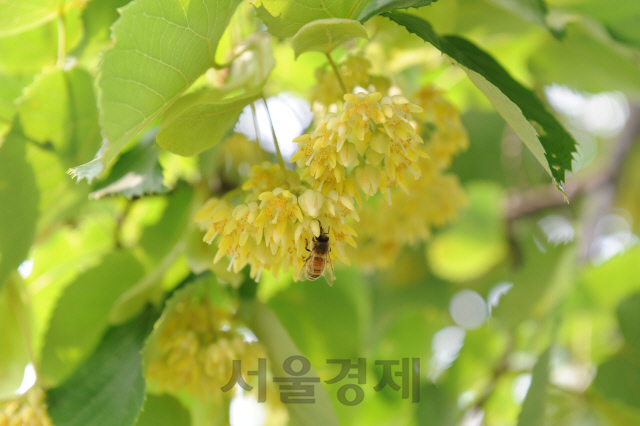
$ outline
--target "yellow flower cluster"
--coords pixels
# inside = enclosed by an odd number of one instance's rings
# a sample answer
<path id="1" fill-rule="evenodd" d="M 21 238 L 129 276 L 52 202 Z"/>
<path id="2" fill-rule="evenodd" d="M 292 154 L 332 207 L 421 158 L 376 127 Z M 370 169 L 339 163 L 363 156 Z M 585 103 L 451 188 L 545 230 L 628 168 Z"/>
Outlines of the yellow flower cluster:
<path id="1" fill-rule="evenodd" d="M 261 344 L 245 342 L 241 333 L 237 331 L 238 324 L 230 311 L 211 305 L 206 298 L 198 302 L 184 300 L 178 303 L 160 333 L 154 349 L 156 354 L 150 361 L 146 373 L 147 377 L 162 391 L 173 393 L 185 391 L 194 396 L 206 399 L 222 394 L 220 388 L 228 382 L 232 374 L 233 360 L 242 360 L 243 377 L 249 380 L 246 372 L 257 368 L 259 358 L 266 356 Z"/>
<path id="2" fill-rule="evenodd" d="M 466 148 L 468 140 L 457 111 L 435 89 L 427 88 L 417 93 L 418 105 L 401 96 L 383 96 L 380 92 L 347 94 L 339 110 L 326 114 L 314 131 L 294 139 L 299 148 L 291 159 L 300 173 L 281 170 L 278 165 L 267 162 L 253 166 L 241 188 L 242 194 L 234 199 L 211 198 L 196 214 L 194 218 L 206 232 L 203 240 L 218 247 L 214 264 L 226 256 L 229 260 L 228 269 L 237 273 L 248 265 L 251 277 L 259 281 L 262 270 L 270 270 L 274 275 L 294 269 L 293 279 L 297 281 L 314 239 L 323 231 L 328 233 L 332 259 L 349 264 L 349 257 L 368 258 L 380 266 L 392 262 L 403 246 L 428 239 L 432 226 L 441 225 L 453 219 L 466 199 L 455 177 L 441 175 L 442 171 L 449 166 L 453 155 Z M 382 208 L 378 199 L 364 204 L 361 192 L 368 198 L 381 192 L 392 207 Z M 347 247 L 356 248 L 358 233 L 364 246 L 347 254 Z M 399 186 L 405 191 L 391 191 Z M 364 220 L 358 225 L 361 214 Z"/>
<path id="3" fill-rule="evenodd" d="M 24 396 L 19 399 L 9 401 L 2 407 L 0 407 L 0 426 L 52 426 L 52 422 L 48 415 L 45 403 L 45 394 L 41 387 L 34 387 Z"/>
<path id="4" fill-rule="evenodd" d="M 276 274 L 281 270 L 300 270 L 313 238 L 320 235 L 322 225 L 324 231 L 329 233 L 333 246 L 337 249 L 333 255 L 347 263 L 344 248 L 345 243 L 355 246 L 355 232 L 346 220 L 347 216 L 357 218 L 353 197 L 347 194 L 340 194 L 336 191 L 330 191 L 326 194 L 300 186 L 291 190 L 277 187 L 271 191 L 261 191 L 255 200 L 236 205 L 213 197 L 196 213 L 194 220 L 201 223 L 207 231 L 204 240 L 211 243 L 219 236 L 218 251 L 214 259 L 215 264 L 225 256 L 230 256 L 229 269 L 238 272 L 249 264 L 251 277 L 258 280 L 262 270 L 266 269 Z M 248 180 L 244 187 L 258 193 L 262 187 L 260 182 L 276 178 L 280 171 L 274 167 L 271 177 L 264 176 L 260 181 L 256 171 L 253 180 Z M 251 194 L 246 195 L 251 201 Z"/>
<path id="5" fill-rule="evenodd" d="M 407 181 L 404 186 L 407 191 L 395 191 L 391 197 L 391 206 L 380 206 L 380 199 L 364 204 L 361 213 L 361 220 L 355 227 L 361 243 L 358 250 L 350 250 L 349 255 L 358 265 L 368 268 L 386 268 L 394 264 L 402 249 L 408 245 L 415 246 L 430 237 L 432 227 L 440 227 L 454 220 L 458 211 L 467 204 L 466 196 L 456 176 L 444 173 L 445 169 L 450 166 L 453 157 L 468 147 L 468 136 L 461 122 L 458 111 L 443 97 L 442 93 L 432 87 L 427 87 L 420 90 L 414 97 L 424 112 L 415 114 L 418 130 L 425 140 L 424 149 L 429 155 L 429 159 L 421 159 L 418 164 L 424 175 L 420 179 Z"/>
<path id="6" fill-rule="evenodd" d="M 467 132 L 461 122 L 459 113 L 455 107 L 445 99 L 443 92 L 432 86 L 426 86 L 417 92 L 413 97 L 423 109 L 422 113 L 416 115 L 419 131 L 425 139 L 429 141 L 425 148 L 431 159 L 434 166 L 441 170 L 449 167 L 454 156 L 468 149 L 469 143 Z"/>
<path id="7" fill-rule="evenodd" d="M 443 174 L 436 171 L 408 184 L 407 191 L 393 191 L 391 205 L 382 206 L 380 198 L 364 205 L 360 213 L 361 221 L 354 227 L 359 235 L 360 244 L 358 250 L 350 250 L 348 255 L 357 265 L 370 269 L 375 268 L 384 269 L 393 265 L 405 246 L 416 246 L 421 242 L 429 239 L 432 227 L 440 227 L 454 220 L 459 210 L 467 205 L 467 198 L 456 176 L 451 174 Z"/>
<path id="8" fill-rule="evenodd" d="M 339 194 L 345 192 L 353 196 L 353 183 L 368 196 L 373 196 L 379 191 L 386 194 L 390 188 L 405 185 L 405 178 L 408 174 L 417 180 L 420 176 L 419 158 L 429 157 L 422 147 L 423 141 L 416 131 L 412 122 L 412 113 L 419 113 L 424 110 L 401 96 L 384 97 L 378 92 L 368 94 L 361 92 L 357 94 L 346 94 L 341 114 L 328 114 L 314 132 L 294 139 L 299 145 L 299 149 L 291 160 L 304 170 L 302 178 L 307 180 L 316 191 L 336 190 Z"/>
<path id="9" fill-rule="evenodd" d="M 344 62 L 339 65 L 339 70 L 344 83 L 348 91 L 352 91 L 357 86 L 368 89 L 372 86 L 377 91 L 386 94 L 391 84 L 389 79 L 381 76 L 374 76 L 370 75 L 371 64 L 366 58 L 356 55 L 349 55 Z M 318 83 L 311 91 L 311 102 L 317 101 L 326 106 L 341 102 L 343 98 L 343 92 L 335 74 L 329 67 L 321 67 L 316 70 L 316 79 Z"/>

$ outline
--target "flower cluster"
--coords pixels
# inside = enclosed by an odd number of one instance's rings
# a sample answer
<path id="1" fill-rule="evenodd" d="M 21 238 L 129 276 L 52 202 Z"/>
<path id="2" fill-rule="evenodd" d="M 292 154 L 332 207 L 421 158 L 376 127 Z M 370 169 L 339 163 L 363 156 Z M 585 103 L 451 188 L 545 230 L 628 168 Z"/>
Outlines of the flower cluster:
<path id="1" fill-rule="evenodd" d="M 370 269 L 375 268 L 384 269 L 393 265 L 405 246 L 416 246 L 421 242 L 429 239 L 432 227 L 440 227 L 454 220 L 459 210 L 467 205 L 467 198 L 456 176 L 451 174 L 443 174 L 434 170 L 434 172 L 408 184 L 407 191 L 395 191 L 392 195 L 392 205 L 382 206 L 379 199 L 364 205 L 361 211 L 361 221 L 354 227 L 359 235 L 359 250 L 350 250 L 348 255 L 357 265 Z"/>
<path id="2" fill-rule="evenodd" d="M 52 422 L 48 415 L 45 403 L 45 394 L 41 387 L 34 387 L 26 393 L 26 398 L 22 397 L 19 399 L 9 401 L 2 407 L 0 407 L 0 426 L 52 426 Z"/>
<path id="3" fill-rule="evenodd" d="M 291 159 L 304 171 L 302 177 L 317 191 L 332 190 L 349 193 L 353 181 L 359 189 L 368 196 L 373 196 L 378 192 L 387 193 L 390 188 L 405 185 L 405 178 L 408 174 L 417 180 L 421 174 L 418 160 L 429 156 L 422 148 L 423 141 L 416 131 L 412 122 L 412 113 L 419 113 L 424 110 L 401 96 L 384 97 L 378 92 L 368 94 L 361 92 L 357 94 L 347 94 L 340 114 L 329 113 L 314 132 L 294 139 L 299 145 L 299 150 Z"/>
<path id="4" fill-rule="evenodd" d="M 441 227 L 455 219 L 458 211 L 467 205 L 467 198 L 456 176 L 444 173 L 445 169 L 449 167 L 454 156 L 467 148 L 469 143 L 467 133 L 462 125 L 458 111 L 443 97 L 442 93 L 432 87 L 425 87 L 414 96 L 423 111 L 415 116 L 418 130 L 425 140 L 424 151 L 428 153 L 429 158 L 420 160 L 418 165 L 423 173 L 421 179 L 408 181 L 405 186 L 406 191 L 395 191 L 391 197 L 391 205 L 382 207 L 378 199 L 363 205 L 360 222 L 354 227 L 359 235 L 360 245 L 358 250 L 350 250 L 349 255 L 358 265 L 369 268 L 386 268 L 394 264 L 402 249 L 407 245 L 414 246 L 429 239 L 432 227 Z"/>
<path id="5" fill-rule="evenodd" d="M 466 150 L 470 144 L 466 130 L 461 122 L 460 115 L 456 108 L 444 98 L 444 93 L 432 86 L 426 86 L 417 92 L 413 97 L 424 111 L 416 116 L 419 131 L 428 143 L 425 148 L 434 166 L 441 170 L 449 167 L 454 156 Z"/>
<path id="6" fill-rule="evenodd" d="M 283 170 L 277 165 L 267 162 L 253 166 L 239 193 L 227 198 L 212 198 L 197 212 L 194 218 L 206 232 L 203 240 L 218 247 L 213 263 L 229 258 L 228 270 L 238 272 L 249 265 L 251 277 L 257 280 L 265 269 L 276 275 L 294 269 L 293 280 L 303 279 L 302 269 L 315 239 L 324 231 L 329 235 L 331 260 L 349 264 L 349 258 L 368 259 L 380 267 L 390 264 L 404 246 L 426 240 L 430 235 L 431 227 L 443 225 L 454 218 L 458 209 L 466 202 L 457 179 L 441 174 L 450 165 L 452 157 L 467 146 L 468 140 L 457 111 L 433 88 L 425 88 L 416 95 L 417 105 L 400 95 L 384 96 L 379 92 L 346 94 L 340 107 L 325 115 L 313 131 L 294 139 L 299 148 L 290 161 L 297 164 L 297 171 Z M 368 68 L 361 64 L 352 68 L 352 77 L 362 78 Z M 377 198 L 364 202 L 363 198 L 375 197 L 379 193 L 383 194 L 389 207 L 383 207 Z M 365 243 L 357 250 L 356 238 Z"/>
<path id="7" fill-rule="evenodd" d="M 246 343 L 238 329 L 238 324 L 230 311 L 213 305 L 205 298 L 197 302 L 186 300 L 179 302 L 167 320 L 156 341 L 154 351 L 156 355 L 150 360 L 146 374 L 148 378 L 156 384 L 160 391 L 176 393 L 182 390 L 203 399 L 208 399 L 220 393 L 220 388 L 226 384 L 231 376 L 230 366 L 233 360 L 242 360 L 242 366 L 250 369 L 258 364 L 258 358 L 265 357 L 264 350 L 258 342 Z M 246 371 L 242 370 L 245 378 Z"/>
<path id="8" fill-rule="evenodd" d="M 250 265 L 250 276 L 257 280 L 264 269 L 270 270 L 276 274 L 281 270 L 300 270 L 312 240 L 320 235 L 322 226 L 324 231 L 329 233 L 333 246 L 337 248 L 334 256 L 347 263 L 344 247 L 345 243 L 355 246 L 355 231 L 347 222 L 346 217 L 358 218 L 353 197 L 330 190 L 326 195 L 308 188 L 300 187 L 289 190 L 278 187 L 270 191 L 261 191 L 255 200 L 251 200 L 251 194 L 247 195 L 251 201 L 235 205 L 216 198 L 210 199 L 196 214 L 194 219 L 202 224 L 207 231 L 204 240 L 210 243 L 219 236 L 218 251 L 214 259 L 215 264 L 225 256 L 230 257 L 229 269 L 238 272 L 246 266 Z M 247 186 L 247 189 L 255 189 L 254 182 Z M 273 173 L 280 173 L 275 168 Z"/>

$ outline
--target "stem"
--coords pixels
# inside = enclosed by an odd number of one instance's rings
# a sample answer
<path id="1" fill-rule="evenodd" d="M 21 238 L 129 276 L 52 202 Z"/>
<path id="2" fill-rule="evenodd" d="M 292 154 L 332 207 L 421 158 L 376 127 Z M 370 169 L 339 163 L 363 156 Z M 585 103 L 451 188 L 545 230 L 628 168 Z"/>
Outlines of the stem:
<path id="1" fill-rule="evenodd" d="M 260 144 L 259 135 L 259 128 L 258 124 L 257 113 L 255 105 L 255 101 L 250 104 L 251 105 L 252 115 L 254 127 L 256 135 L 256 142 L 258 154 L 259 161 L 262 162 L 264 161 L 264 154 L 262 148 Z"/>
<path id="2" fill-rule="evenodd" d="M 284 180 L 286 181 L 286 168 L 279 146 L 276 135 L 275 130 L 273 123 L 266 100 L 263 95 L 262 99 L 265 105 L 270 124 L 276 150 L 278 161 L 281 168 Z"/>
<path id="3" fill-rule="evenodd" d="M 64 64 L 66 55 L 66 30 L 64 20 L 64 13 L 61 7 L 58 12 L 57 22 L 58 34 L 58 48 L 56 66 L 62 68 Z"/>
<path id="4" fill-rule="evenodd" d="M 340 73 L 335 63 L 332 59 L 329 53 L 325 53 L 329 63 L 333 69 L 333 70 L 342 89 L 344 94 L 347 94 L 348 92 L 345 85 Z"/>

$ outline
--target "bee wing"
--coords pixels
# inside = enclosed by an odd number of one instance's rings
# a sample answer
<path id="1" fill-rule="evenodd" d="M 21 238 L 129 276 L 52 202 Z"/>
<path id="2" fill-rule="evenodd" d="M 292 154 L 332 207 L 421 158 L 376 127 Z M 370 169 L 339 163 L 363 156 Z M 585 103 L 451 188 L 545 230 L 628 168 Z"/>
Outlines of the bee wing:
<path id="1" fill-rule="evenodd" d="M 323 277 L 324 275 L 325 279 L 330 286 L 334 286 L 333 285 L 335 281 L 335 277 L 331 258 L 331 257 L 328 251 L 327 253 L 324 260 L 325 260 L 325 268 L 323 272 Z"/>
<path id="2" fill-rule="evenodd" d="M 301 268 L 298 274 L 299 281 L 303 281 L 307 280 L 306 273 L 306 272 L 307 265 L 314 256 L 313 252 L 310 256 L 305 259 Z"/>

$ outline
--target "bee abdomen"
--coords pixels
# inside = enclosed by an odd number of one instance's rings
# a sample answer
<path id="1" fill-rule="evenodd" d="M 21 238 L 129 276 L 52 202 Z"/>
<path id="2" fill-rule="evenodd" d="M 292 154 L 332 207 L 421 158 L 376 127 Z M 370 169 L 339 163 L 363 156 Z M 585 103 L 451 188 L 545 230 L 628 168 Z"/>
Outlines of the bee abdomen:
<path id="1" fill-rule="evenodd" d="M 309 262 L 305 271 L 305 275 L 308 280 L 315 280 L 319 278 L 322 274 L 325 268 L 325 263 L 324 259 L 320 258 L 315 258 Z"/>

